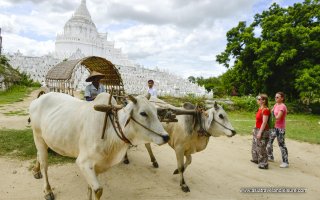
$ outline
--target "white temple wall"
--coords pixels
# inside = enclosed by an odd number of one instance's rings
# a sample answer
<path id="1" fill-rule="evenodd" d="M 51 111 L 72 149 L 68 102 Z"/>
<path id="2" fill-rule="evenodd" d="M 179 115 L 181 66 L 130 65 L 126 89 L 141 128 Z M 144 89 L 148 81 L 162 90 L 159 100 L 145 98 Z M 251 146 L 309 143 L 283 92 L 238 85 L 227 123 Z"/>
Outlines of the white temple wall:
<path id="1" fill-rule="evenodd" d="M 102 57 L 106 57 L 106 55 L 104 53 L 104 49 L 96 45 L 92 44 L 78 43 L 75 41 L 76 42 L 71 42 L 69 41 L 68 43 L 64 42 L 61 43 L 57 42 L 56 45 L 56 56 L 60 59 L 62 59 L 70 57 L 75 51 L 75 49 L 80 49 L 82 53 L 86 56 L 91 56 L 93 55 Z"/>
<path id="2" fill-rule="evenodd" d="M 143 68 L 138 66 L 134 67 L 130 66 L 116 65 L 123 80 L 125 92 L 129 94 L 145 94 L 147 91 L 147 82 L 150 78 L 155 81 L 155 87 L 159 96 L 169 95 L 174 96 L 184 96 L 188 94 L 193 94 L 197 96 L 201 96 L 205 95 L 211 97 L 212 97 L 212 93 L 207 93 L 204 88 L 192 83 L 187 80 L 172 74 L 164 72 L 157 70 L 152 70 Z M 62 61 L 61 59 L 57 59 L 51 56 L 34 57 L 30 57 L 24 56 L 20 53 L 16 53 L 12 55 L 5 55 L 10 59 L 9 63 L 15 68 L 22 72 L 28 73 L 32 79 L 41 83 L 45 82 L 45 77 L 50 68 Z M 76 90 L 84 90 L 85 86 L 89 84 L 85 80 L 89 73 L 86 68 L 80 67 L 73 76 L 77 77 L 75 79 L 74 86 Z M 81 52 L 78 52 L 79 55 L 82 56 Z"/>

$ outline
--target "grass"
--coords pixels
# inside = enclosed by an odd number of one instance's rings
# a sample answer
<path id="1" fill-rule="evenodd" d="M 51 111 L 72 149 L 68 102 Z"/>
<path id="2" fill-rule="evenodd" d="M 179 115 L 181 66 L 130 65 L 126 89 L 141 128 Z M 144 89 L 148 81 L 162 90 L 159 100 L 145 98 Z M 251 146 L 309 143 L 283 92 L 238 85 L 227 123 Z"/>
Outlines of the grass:
<path id="1" fill-rule="evenodd" d="M 19 130 L 4 129 L 0 130 L 0 156 L 3 156 L 11 158 L 18 158 L 24 160 L 32 159 L 36 159 L 36 149 L 34 144 L 32 131 L 31 129 Z M 51 151 L 49 151 L 49 163 L 51 164 L 66 163 L 74 162 L 75 160 L 74 158 L 70 158 L 61 156 Z"/>
<path id="2" fill-rule="evenodd" d="M 25 116 L 30 115 L 24 110 L 18 110 L 14 111 L 11 111 L 3 113 L 4 115 L 9 116 Z"/>
<path id="3" fill-rule="evenodd" d="M 30 129 L 20 130 L 2 129 L 0 132 L 0 156 L 3 156 L 13 158 L 18 158 L 23 160 L 32 159 L 36 159 L 36 150 L 33 139 L 32 130 Z M 287 122 L 286 137 L 295 140 L 316 144 L 320 144 L 320 119 L 319 115 L 301 114 L 289 114 L 287 118 Z M 255 112 L 249 112 L 243 111 L 239 112 L 233 111 L 228 111 L 229 119 L 239 135 L 251 135 L 251 131 L 255 124 Z M 33 88 L 21 86 L 14 86 L 7 91 L 0 93 L 0 107 L 5 106 L 3 105 L 21 101 L 33 91 L 38 88 Z M 188 101 L 199 105 L 203 104 L 205 99 L 202 97 L 195 97 L 191 95 L 184 98 L 166 97 L 162 97 L 162 99 L 173 105 L 181 106 L 182 102 L 186 102 Z M 49 150 L 49 163 L 53 164 L 74 162 L 76 159 L 61 156 Z M 10 116 L 13 115 L 26 115 L 27 113 L 21 109 L 16 111 L 11 111 L 3 114 Z"/>
<path id="4" fill-rule="evenodd" d="M 37 87 L 29 87 L 18 85 L 14 85 L 7 90 L 5 91 L 0 91 L 0 105 L 3 104 L 9 104 L 17 102 L 23 101 L 23 99 L 29 95 L 33 90 L 38 89 Z"/>
<path id="5" fill-rule="evenodd" d="M 11 158 L 16 158 L 24 160 L 32 159 L 36 159 L 36 150 L 33 139 L 32 130 L 30 129 L 20 130 L 2 129 L 0 132 L 0 156 L 3 156 Z M 307 142 L 315 144 L 320 144 L 320 120 L 319 116 L 315 115 L 297 114 L 289 114 L 287 118 L 287 124 L 286 137 L 292 139 L 300 141 Z M 232 124 L 236 130 L 239 135 L 251 135 L 251 131 L 255 124 L 255 112 L 228 112 L 229 118 Z M 49 150 L 49 164 L 67 163 L 74 162 L 76 159 L 61 156 Z"/>
<path id="6" fill-rule="evenodd" d="M 316 144 L 320 144 L 320 119 L 319 115 L 303 114 L 288 114 L 286 121 L 286 137 L 292 139 L 305 142 Z M 238 134 L 243 135 L 251 135 L 252 130 L 255 125 L 255 112 L 228 112 L 229 118 L 232 124 L 236 130 Z"/>

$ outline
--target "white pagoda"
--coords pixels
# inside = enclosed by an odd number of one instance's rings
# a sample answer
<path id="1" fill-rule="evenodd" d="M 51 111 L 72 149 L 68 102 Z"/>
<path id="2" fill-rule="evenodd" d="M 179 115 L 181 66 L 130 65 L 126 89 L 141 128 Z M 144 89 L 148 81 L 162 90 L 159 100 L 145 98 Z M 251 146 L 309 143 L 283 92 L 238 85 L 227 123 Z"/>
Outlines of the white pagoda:
<path id="1" fill-rule="evenodd" d="M 82 0 L 80 6 L 76 10 L 73 16 L 68 20 L 64 26 L 63 32 L 57 35 L 55 45 L 55 56 L 59 59 L 67 59 L 74 56 L 74 54 L 81 54 L 82 57 L 87 56 L 98 56 L 103 57 L 118 65 L 129 66 L 133 66 L 133 64 L 128 60 L 128 56 L 123 54 L 120 48 L 114 48 L 114 41 L 107 41 L 107 33 L 98 33 L 96 26 L 93 22 L 90 14 L 87 8 L 86 4 L 86 0 Z"/>
<path id="2" fill-rule="evenodd" d="M 82 0 L 80 5 L 76 10 L 73 15 L 64 26 L 63 32 L 57 35 L 55 45 L 55 52 L 50 54 L 39 57 L 27 56 L 22 55 L 19 51 L 13 54 L 8 54 L 9 62 L 12 66 L 20 71 L 28 74 L 34 80 L 44 84 L 46 74 L 51 68 L 65 59 L 72 60 L 82 58 L 89 56 L 97 56 L 105 58 L 115 64 L 120 73 L 123 80 L 126 93 L 131 94 L 144 94 L 147 90 L 147 80 L 153 79 L 159 96 L 169 95 L 178 96 L 184 96 L 188 94 L 194 94 L 197 96 L 205 95 L 212 96 L 212 93 L 207 93 L 205 88 L 192 83 L 185 79 L 158 69 L 153 70 L 147 69 L 137 64 L 133 64 L 128 58 L 128 56 L 122 53 L 120 48 L 114 48 L 115 42 L 107 40 L 107 33 L 98 33 L 96 26 L 93 22 L 86 5 L 86 0 Z M 84 81 L 90 72 L 79 67 L 75 74 L 74 88 L 78 90 L 83 90 L 88 83 Z"/>

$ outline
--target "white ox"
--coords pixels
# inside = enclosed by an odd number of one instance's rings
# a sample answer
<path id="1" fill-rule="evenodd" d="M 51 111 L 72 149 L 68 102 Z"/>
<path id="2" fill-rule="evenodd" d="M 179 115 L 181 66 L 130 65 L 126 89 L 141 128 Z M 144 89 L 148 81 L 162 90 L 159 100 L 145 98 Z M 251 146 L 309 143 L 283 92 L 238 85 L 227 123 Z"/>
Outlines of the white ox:
<path id="1" fill-rule="evenodd" d="M 185 192 L 191 192 L 188 186 L 185 182 L 183 174 L 187 167 L 187 166 L 191 164 L 192 159 L 191 154 L 201 151 L 205 149 L 209 141 L 210 136 L 216 137 L 224 134 L 229 137 L 235 136 L 236 132 L 233 127 L 229 121 L 226 113 L 222 107 L 215 102 L 213 107 L 207 110 L 202 112 L 198 112 L 198 116 L 196 115 L 177 115 L 178 122 L 166 123 L 162 123 L 166 131 L 169 133 L 170 139 L 168 143 L 175 151 L 177 160 L 177 164 L 178 168 L 174 172 L 174 174 L 180 174 L 180 183 L 181 189 Z M 180 110 L 182 109 L 173 106 L 159 99 L 151 97 L 150 101 L 151 101 L 157 105 L 163 105 L 174 110 L 176 109 Z M 158 164 L 152 152 L 150 144 L 145 144 L 154 167 L 158 168 Z M 197 108 L 195 106 L 189 103 L 184 103 L 184 109 L 189 110 L 194 110 Z M 124 162 L 125 163 L 130 163 L 126 156 Z M 184 163 L 184 157 L 186 158 Z"/>
<path id="2" fill-rule="evenodd" d="M 55 199 L 48 180 L 48 161 L 47 163 L 48 154 L 47 149 L 49 147 L 56 152 L 62 155 L 77 158 L 76 162 L 80 169 L 88 184 L 88 198 L 92 200 L 92 192 L 95 199 L 100 199 L 103 189 L 100 185 L 97 179 L 98 175 L 114 165 L 120 162 L 125 154 L 129 145 L 122 140 L 117 135 L 109 120 L 106 126 L 104 139 L 101 138 L 105 115 L 105 113 L 94 110 L 94 105 L 101 104 L 108 104 L 109 94 L 105 93 L 99 94 L 93 102 L 86 102 L 62 93 L 48 93 L 33 101 L 30 106 L 30 112 L 31 124 L 33 131 L 34 140 L 37 150 L 37 161 L 33 171 L 36 178 L 41 178 L 44 173 L 44 188 L 45 198 L 49 200 Z M 126 138 L 133 144 L 138 144 L 152 142 L 160 145 L 166 143 L 169 137 L 158 119 L 156 108 L 145 97 L 141 96 L 135 97 L 129 96 L 130 101 L 128 105 L 117 112 L 120 126 Z M 112 104 L 116 103 L 112 97 Z"/>

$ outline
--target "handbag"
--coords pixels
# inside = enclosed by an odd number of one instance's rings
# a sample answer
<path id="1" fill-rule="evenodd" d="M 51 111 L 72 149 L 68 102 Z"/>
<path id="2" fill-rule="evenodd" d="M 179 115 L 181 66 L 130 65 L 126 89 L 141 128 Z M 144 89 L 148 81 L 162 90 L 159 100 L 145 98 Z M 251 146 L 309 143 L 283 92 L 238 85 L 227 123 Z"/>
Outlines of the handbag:
<path id="1" fill-rule="evenodd" d="M 275 119 L 274 112 L 272 111 L 269 116 L 268 119 L 267 123 L 269 128 L 270 129 L 274 129 L 275 123 Z M 263 115 L 264 108 L 261 113 Z"/>
<path id="2" fill-rule="evenodd" d="M 274 129 L 275 123 L 275 116 L 273 111 L 272 111 L 268 119 L 268 123 L 269 129 Z"/>

